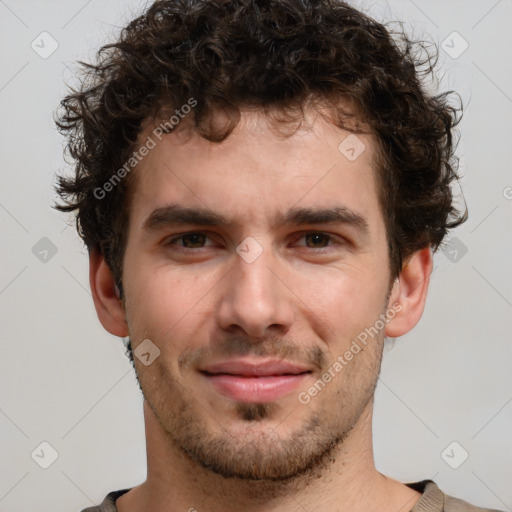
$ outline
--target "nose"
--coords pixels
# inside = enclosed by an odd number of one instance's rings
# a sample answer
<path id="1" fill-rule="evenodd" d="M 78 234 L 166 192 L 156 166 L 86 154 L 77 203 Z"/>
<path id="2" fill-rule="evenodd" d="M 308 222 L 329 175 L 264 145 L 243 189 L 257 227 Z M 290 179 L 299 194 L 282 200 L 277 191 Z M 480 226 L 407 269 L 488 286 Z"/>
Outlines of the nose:
<path id="1" fill-rule="evenodd" d="M 265 248 L 256 260 L 249 262 L 237 254 L 234 255 L 232 266 L 220 290 L 220 305 L 217 309 L 218 323 L 222 329 L 232 332 L 242 329 L 246 335 L 255 338 L 263 338 L 270 335 L 272 329 L 279 330 L 279 334 L 283 334 L 289 330 L 294 320 L 293 294 L 289 287 L 284 271 L 273 256 L 270 250 Z"/>

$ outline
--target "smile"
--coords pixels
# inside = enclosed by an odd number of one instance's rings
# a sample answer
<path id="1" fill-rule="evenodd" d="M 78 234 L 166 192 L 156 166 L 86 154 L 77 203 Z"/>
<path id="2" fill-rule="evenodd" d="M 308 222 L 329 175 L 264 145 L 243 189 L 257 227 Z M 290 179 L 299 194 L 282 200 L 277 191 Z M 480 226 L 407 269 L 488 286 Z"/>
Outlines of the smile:
<path id="1" fill-rule="evenodd" d="M 251 403 L 272 402 L 296 389 L 311 371 L 307 368 L 290 363 L 279 361 L 268 361 L 261 363 L 252 363 L 245 361 L 228 361 L 209 366 L 200 372 L 219 393 L 234 400 Z"/>

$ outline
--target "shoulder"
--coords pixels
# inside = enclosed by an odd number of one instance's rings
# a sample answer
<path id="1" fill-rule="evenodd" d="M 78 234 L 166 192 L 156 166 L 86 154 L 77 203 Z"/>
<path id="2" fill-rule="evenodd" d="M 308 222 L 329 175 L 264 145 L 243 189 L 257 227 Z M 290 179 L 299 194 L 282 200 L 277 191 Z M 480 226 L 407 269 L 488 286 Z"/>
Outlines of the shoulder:
<path id="1" fill-rule="evenodd" d="M 80 512 L 117 512 L 116 501 L 119 497 L 131 490 L 132 489 L 125 489 L 121 490 L 109 492 L 100 505 L 85 508 Z"/>
<path id="2" fill-rule="evenodd" d="M 478 507 L 458 498 L 444 494 L 444 508 L 445 512 L 503 512 L 496 509 L 491 509 Z"/>
<path id="3" fill-rule="evenodd" d="M 411 512 L 504 512 L 499 510 L 478 507 L 458 498 L 445 494 L 433 480 L 425 480 L 424 481 L 406 484 L 409 487 L 422 493 L 420 500 L 416 503 Z"/>

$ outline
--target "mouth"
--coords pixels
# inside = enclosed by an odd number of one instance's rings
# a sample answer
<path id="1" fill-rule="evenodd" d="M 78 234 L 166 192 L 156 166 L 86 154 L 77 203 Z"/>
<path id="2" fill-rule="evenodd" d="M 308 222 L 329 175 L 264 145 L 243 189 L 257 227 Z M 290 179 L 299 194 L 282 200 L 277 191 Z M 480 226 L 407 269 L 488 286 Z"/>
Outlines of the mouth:
<path id="1" fill-rule="evenodd" d="M 260 362 L 253 362 L 238 360 L 233 360 L 210 365 L 199 370 L 210 385 L 218 392 L 234 400 L 252 403 L 272 402 L 290 393 L 297 388 L 300 384 L 312 371 L 306 367 L 297 365 L 289 362 L 272 360 Z"/>

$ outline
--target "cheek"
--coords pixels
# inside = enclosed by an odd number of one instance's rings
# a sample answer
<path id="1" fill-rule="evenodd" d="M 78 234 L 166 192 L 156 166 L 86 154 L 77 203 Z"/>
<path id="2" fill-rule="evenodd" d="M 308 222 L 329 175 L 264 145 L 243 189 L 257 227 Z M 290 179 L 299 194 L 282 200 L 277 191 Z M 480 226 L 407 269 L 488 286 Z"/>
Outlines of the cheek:
<path id="1" fill-rule="evenodd" d="M 187 340 L 197 338 L 193 331 L 199 328 L 204 316 L 198 317 L 208 303 L 208 298 L 204 296 L 206 291 L 212 287 L 214 283 L 209 286 L 196 275 L 189 273 L 185 275 L 177 269 L 160 269 L 153 267 L 150 272 L 144 272 L 143 266 L 139 265 L 134 272 L 126 274 L 126 280 L 129 285 L 127 292 L 127 313 L 131 335 L 152 339 L 162 350 L 165 346 L 165 351 L 173 351 L 173 347 L 178 348 L 180 340 Z"/>
<path id="2" fill-rule="evenodd" d="M 330 336 L 333 337 L 333 332 L 345 339 L 349 336 L 358 334 L 360 330 L 372 324 L 381 312 L 383 307 L 387 289 L 385 285 L 384 277 L 371 269 L 371 266 L 333 268 L 329 273 L 324 269 L 320 269 L 315 273 L 310 273 L 307 278 L 296 276 L 293 281 L 294 285 L 293 290 L 306 306 L 305 313 L 308 308 L 316 318 L 331 327 Z"/>

